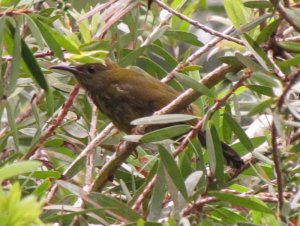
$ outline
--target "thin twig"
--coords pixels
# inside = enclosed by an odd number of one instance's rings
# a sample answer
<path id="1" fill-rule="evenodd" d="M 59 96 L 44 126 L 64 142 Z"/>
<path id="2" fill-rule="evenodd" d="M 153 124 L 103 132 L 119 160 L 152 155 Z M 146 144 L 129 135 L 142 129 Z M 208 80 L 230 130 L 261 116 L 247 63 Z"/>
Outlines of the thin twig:
<path id="1" fill-rule="evenodd" d="M 272 65 L 274 71 L 278 78 L 284 81 L 285 81 L 286 77 L 286 76 L 281 70 L 276 63 L 274 59 L 274 52 L 271 48 L 269 51 L 268 49 L 267 55 L 268 53 L 268 57 Z"/>
<path id="2" fill-rule="evenodd" d="M 177 65 L 168 75 L 164 77 L 161 81 L 166 83 L 173 79 L 176 73 L 181 70 L 181 68 L 188 65 L 198 59 L 210 50 L 210 49 L 215 47 L 217 43 L 218 43 L 223 40 L 223 38 L 217 37 L 216 37 L 203 46 L 198 50 L 186 59 L 185 62 L 183 62 Z M 229 34 L 234 30 L 233 27 L 229 27 L 222 33 L 225 34 Z"/>
<path id="3" fill-rule="evenodd" d="M 277 139 L 278 136 L 276 127 L 275 120 L 273 120 L 271 133 L 272 131 L 272 151 L 275 170 L 277 177 L 278 197 L 279 205 L 279 209 L 280 213 L 284 204 L 284 194 L 283 196 L 284 189 L 282 172 L 281 168 L 280 153 L 278 148 Z M 277 107 L 278 113 L 280 113 L 284 103 L 286 96 L 299 77 L 300 75 L 300 70 L 298 67 L 298 69 L 291 73 L 288 77 L 289 81 L 286 85 L 285 89 L 284 89 L 282 94 L 279 98 L 277 102 Z"/>
<path id="4" fill-rule="evenodd" d="M 159 0 L 155 0 L 155 1 L 158 5 L 166 10 L 172 14 L 175 15 L 181 19 L 188 22 L 196 27 L 201 29 L 206 32 L 212 35 L 217 36 L 223 39 L 234 42 L 240 45 L 244 45 L 243 41 L 223 33 L 221 33 L 202 24 L 201 23 L 186 16 L 171 8 Z"/>
<path id="5" fill-rule="evenodd" d="M 285 9 L 280 2 L 279 0 L 277 4 L 275 4 L 273 3 L 276 8 L 283 18 L 298 32 L 300 32 L 300 26 L 297 22 L 296 20 L 286 13 Z M 271 2 L 273 2 L 272 0 Z"/>
<path id="6" fill-rule="evenodd" d="M 76 95 L 78 93 L 80 86 L 78 82 L 74 87 L 70 94 L 68 98 L 65 102 L 62 109 L 58 115 L 53 121 L 52 125 L 49 126 L 43 133 L 37 144 L 32 147 L 32 149 L 27 152 L 22 158 L 22 160 L 27 159 L 35 153 L 44 143 L 53 133 L 60 124 L 65 117 L 69 109 L 72 105 Z"/>
<path id="7" fill-rule="evenodd" d="M 52 56 L 54 55 L 53 51 L 49 50 L 48 51 L 35 53 L 33 54 L 35 58 L 44 58 L 48 56 Z M 12 61 L 13 59 L 13 57 L 11 56 L 3 56 L 2 59 L 2 61 Z"/>

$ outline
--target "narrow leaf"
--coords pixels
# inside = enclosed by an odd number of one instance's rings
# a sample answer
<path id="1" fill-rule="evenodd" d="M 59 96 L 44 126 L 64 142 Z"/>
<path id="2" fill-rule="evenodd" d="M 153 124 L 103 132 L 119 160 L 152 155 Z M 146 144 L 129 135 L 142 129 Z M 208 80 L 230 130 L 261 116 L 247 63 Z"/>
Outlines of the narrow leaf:
<path id="1" fill-rule="evenodd" d="M 166 114 L 164 115 L 154 115 L 137 119 L 132 121 L 131 124 L 132 125 L 147 125 L 164 124 L 180 122 L 189 121 L 197 118 L 198 117 L 193 115 L 179 114 Z"/>
<path id="2" fill-rule="evenodd" d="M 144 143 L 159 141 L 176 137 L 185 133 L 189 131 L 192 127 L 188 125 L 175 125 L 177 126 L 173 126 L 160 129 L 147 133 L 139 140 L 142 142 L 146 142 Z"/>
<path id="3" fill-rule="evenodd" d="M 237 137 L 238 137 L 240 141 L 248 151 L 252 151 L 253 150 L 253 146 L 250 139 L 248 137 L 244 131 L 240 126 L 230 115 L 226 114 L 224 114 L 225 119 L 231 127 L 231 128 L 234 132 Z"/>
<path id="4" fill-rule="evenodd" d="M 185 75 L 180 73 L 176 73 L 175 78 L 184 85 L 188 86 L 188 87 L 193 89 L 199 92 L 200 93 L 210 97 L 214 97 L 215 95 L 213 91 L 208 88 L 204 85 L 189 77 Z"/>
<path id="5" fill-rule="evenodd" d="M 184 182 L 184 180 L 178 167 L 174 159 L 167 149 L 166 149 L 162 146 L 160 144 L 158 150 L 161 157 L 161 159 L 165 168 L 168 173 L 168 174 L 172 180 L 173 183 L 184 198 L 187 199 L 188 195 L 187 196 L 187 191 Z"/>
<path id="6" fill-rule="evenodd" d="M 0 169 L 0 181 L 19 175 L 24 173 L 31 172 L 37 169 L 37 167 L 41 166 L 41 163 L 37 161 L 24 161 L 20 162 L 14 163 L 10 165 L 6 165 L 1 168 Z"/>
<path id="7" fill-rule="evenodd" d="M 257 201 L 253 198 L 248 198 L 240 197 L 236 195 L 226 193 L 216 192 L 208 192 L 212 195 L 223 201 L 225 201 L 230 203 L 233 205 L 235 205 L 250 209 L 250 210 L 254 210 L 262 212 L 267 213 L 273 214 L 274 212 L 265 205 L 262 204 Z"/>

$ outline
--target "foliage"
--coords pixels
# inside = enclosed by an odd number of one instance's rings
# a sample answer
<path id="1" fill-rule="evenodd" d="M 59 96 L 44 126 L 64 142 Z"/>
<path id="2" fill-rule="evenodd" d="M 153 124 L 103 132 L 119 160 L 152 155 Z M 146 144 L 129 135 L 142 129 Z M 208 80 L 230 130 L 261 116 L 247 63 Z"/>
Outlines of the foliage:
<path id="1" fill-rule="evenodd" d="M 131 224 L 144 225 L 148 223 L 169 225 L 184 224 L 213 225 L 296 225 L 299 220 L 299 102 L 299 43 L 300 23 L 299 4 L 292 1 L 276 1 L 258 0 L 254 1 L 228 0 L 218 3 L 203 0 L 145 1 L 124 0 L 96 1 L 95 6 L 88 2 L 84 8 L 73 2 L 53 0 L 34 1 L 20 0 L 0 0 L 0 179 L 2 183 L 0 208 L 9 211 L 7 218 L 26 215 L 29 221 L 19 225 L 42 224 L 38 219 L 43 201 L 38 201 L 46 199 L 40 218 L 44 223 L 65 225 L 114 224 Z M 102 62 L 107 56 L 122 66 L 142 71 L 168 83 L 184 93 L 159 113 L 169 113 L 135 120 L 133 124 L 138 126 L 135 134 L 118 134 L 109 121 L 94 105 L 72 76 L 49 69 L 54 65 L 64 63 L 76 64 Z M 192 116 L 172 114 L 172 110 L 193 103 L 199 110 L 197 117 L 192 118 L 198 122 L 196 126 L 180 125 L 164 128 L 143 134 L 138 131 L 144 124 L 188 121 Z M 241 155 L 247 165 L 238 171 L 225 166 L 221 153 L 220 141 L 225 141 Z M 206 130 L 207 149 L 203 147 L 195 135 L 197 130 Z M 27 159 L 38 159 L 44 166 L 39 168 L 38 164 Z M 7 203 L 14 199 L 11 209 L 7 208 Z M 152 3 L 149 10 L 146 2 Z"/>

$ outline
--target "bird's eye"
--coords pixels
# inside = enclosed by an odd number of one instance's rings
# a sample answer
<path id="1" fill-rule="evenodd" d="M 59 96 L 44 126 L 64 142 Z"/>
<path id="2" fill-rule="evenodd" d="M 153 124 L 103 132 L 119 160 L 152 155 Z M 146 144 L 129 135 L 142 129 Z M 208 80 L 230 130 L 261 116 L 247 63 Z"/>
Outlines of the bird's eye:
<path id="1" fill-rule="evenodd" d="M 91 74 L 93 74 L 97 71 L 96 70 L 95 66 L 90 65 L 90 66 L 87 67 L 87 71 Z"/>

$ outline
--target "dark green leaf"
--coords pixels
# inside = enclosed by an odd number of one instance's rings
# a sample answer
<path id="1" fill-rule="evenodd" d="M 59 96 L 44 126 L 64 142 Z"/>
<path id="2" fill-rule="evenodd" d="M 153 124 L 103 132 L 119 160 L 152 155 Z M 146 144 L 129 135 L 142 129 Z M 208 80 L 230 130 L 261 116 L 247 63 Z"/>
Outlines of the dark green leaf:
<path id="1" fill-rule="evenodd" d="M 183 31 L 177 30 L 167 30 L 169 31 L 165 32 L 165 35 L 170 38 L 173 39 L 188 43 L 192 45 L 199 46 L 203 46 L 203 44 L 202 42 L 198 40 L 197 36 L 191 33 Z"/>
<path id="2" fill-rule="evenodd" d="M 282 20 L 276 20 L 274 21 L 267 26 L 261 31 L 256 40 L 257 43 L 260 44 L 261 44 L 269 39 L 274 32 L 275 32 L 281 21 Z"/>
<path id="3" fill-rule="evenodd" d="M 273 98 L 269 98 L 271 99 L 268 99 L 259 103 L 254 107 L 252 108 L 248 114 L 250 116 L 263 113 L 265 109 L 269 108 L 275 101 Z"/>
<path id="4" fill-rule="evenodd" d="M 292 52 L 296 52 L 299 53 L 300 51 L 300 44 L 299 42 L 287 41 L 281 41 L 283 42 L 278 42 L 278 45 L 283 48 L 287 50 Z"/>
<path id="5" fill-rule="evenodd" d="M 224 118 L 226 117 L 222 117 L 223 121 L 222 123 L 223 127 L 222 125 L 223 132 L 222 130 L 223 134 L 223 138 L 225 142 L 230 143 L 232 140 L 232 130 L 230 126 L 228 121 Z M 230 115 L 231 115 L 231 109 L 229 104 L 226 104 L 225 106 L 224 113 Z"/>
<path id="6" fill-rule="evenodd" d="M 169 66 L 174 67 L 177 65 L 177 61 L 174 59 L 172 55 L 163 48 L 155 44 L 151 44 L 150 47 L 150 48 L 158 57 L 162 58 L 167 62 Z"/>
<path id="7" fill-rule="evenodd" d="M 231 127 L 232 131 L 234 131 L 235 135 L 237 136 L 240 141 L 248 151 L 252 151 L 253 150 L 253 146 L 250 139 L 248 137 L 244 131 L 241 127 L 230 115 L 226 114 L 224 114 L 225 119 Z"/>
<path id="8" fill-rule="evenodd" d="M 180 73 L 176 73 L 175 78 L 184 85 L 188 86 L 188 87 L 193 89 L 199 92 L 200 93 L 210 97 L 214 97 L 215 95 L 213 91 L 208 88 L 204 85 L 189 77 L 185 75 Z"/>
<path id="9" fill-rule="evenodd" d="M 248 88 L 257 93 L 263 95 L 270 96 L 270 97 L 274 96 L 273 89 L 269 87 L 265 86 L 255 85 L 247 85 Z"/>
<path id="10" fill-rule="evenodd" d="M 69 41 L 66 37 L 59 33 L 51 27 L 34 16 L 33 18 L 35 22 L 39 28 L 45 40 L 49 46 L 60 59 L 63 59 L 63 54 L 61 48 L 65 48 L 68 52 L 72 53 L 79 54 L 80 52 L 75 44 Z"/>
<path id="11" fill-rule="evenodd" d="M 272 7 L 272 4 L 268 1 L 248 1 L 243 3 L 246 7 L 251 8 L 268 8 Z"/>
<path id="12" fill-rule="evenodd" d="M 119 62 L 119 65 L 123 67 L 125 67 L 132 64 L 136 61 L 138 57 L 140 57 L 146 48 L 145 46 L 143 47 L 141 47 L 132 51 L 121 59 Z"/>
<path id="13" fill-rule="evenodd" d="M 289 69 L 290 67 L 299 65 L 300 63 L 300 54 L 298 54 L 293 57 L 294 58 L 287 59 L 278 63 L 278 64 L 282 69 L 283 70 Z"/>
<path id="14" fill-rule="evenodd" d="M 14 33 L 13 42 L 13 49 L 12 58 L 13 56 L 11 72 L 9 78 L 9 91 L 12 92 L 15 90 L 20 69 L 21 59 L 22 48 L 21 45 L 21 38 L 20 31 L 18 30 Z M 21 26 L 22 22 L 19 16 L 17 19 L 17 25 L 15 26 Z"/>
<path id="15" fill-rule="evenodd" d="M 166 149 L 162 146 L 160 144 L 158 150 L 161 157 L 161 160 L 173 183 L 184 198 L 187 199 L 188 195 L 187 196 L 187 191 L 184 182 L 184 180 L 178 167 L 174 159 L 167 149 Z"/>
<path id="16" fill-rule="evenodd" d="M 240 67 L 241 66 L 242 66 L 241 62 L 236 58 L 238 57 L 232 56 L 226 56 L 222 57 L 219 57 L 219 60 L 224 63 L 231 65 Z"/>
<path id="17" fill-rule="evenodd" d="M 11 129 L 13 137 L 15 147 L 17 152 L 19 151 L 19 132 L 16 123 L 15 119 L 16 119 L 15 111 L 12 103 L 14 102 L 7 101 L 6 104 L 6 108 L 8 120 L 9 128 Z"/>
<path id="18" fill-rule="evenodd" d="M 226 193 L 216 192 L 209 192 L 210 194 L 223 201 L 225 201 L 231 203 L 232 205 L 236 205 L 242 207 L 252 210 L 260 211 L 261 212 L 273 214 L 274 212 L 265 205 L 264 205 L 257 201 L 253 198 L 248 198 L 240 197 L 236 195 Z"/>
<path id="19" fill-rule="evenodd" d="M 100 193 L 91 193 L 93 194 L 89 195 L 90 200 L 93 200 L 97 206 L 101 206 L 106 213 L 124 222 L 135 222 L 139 219 L 143 217 L 140 215 L 129 207 L 129 206 L 122 202 L 110 197 Z"/>
<path id="20" fill-rule="evenodd" d="M 258 45 L 258 43 L 253 40 L 249 35 L 245 34 L 243 36 L 244 42 L 249 51 L 250 51 L 261 66 L 268 72 L 269 70 L 269 65 L 271 65 L 271 64 L 263 49 Z"/>
<path id="21" fill-rule="evenodd" d="M 216 128 L 215 129 L 214 125 L 209 126 L 209 124 L 206 128 L 206 141 L 208 156 L 210 168 L 217 180 L 220 189 L 223 185 L 225 181 L 224 174 L 224 168 L 223 161 L 224 163 L 223 157 L 223 153 L 220 140 L 219 139 Z"/>
<path id="22" fill-rule="evenodd" d="M 50 32 L 50 28 L 48 27 L 38 20 L 35 20 L 35 22 L 39 28 L 41 33 L 42 34 L 45 41 L 49 47 L 60 60 L 63 60 L 64 58 L 64 57 L 63 53 L 61 49 L 61 45 L 57 42 L 51 34 Z"/>

